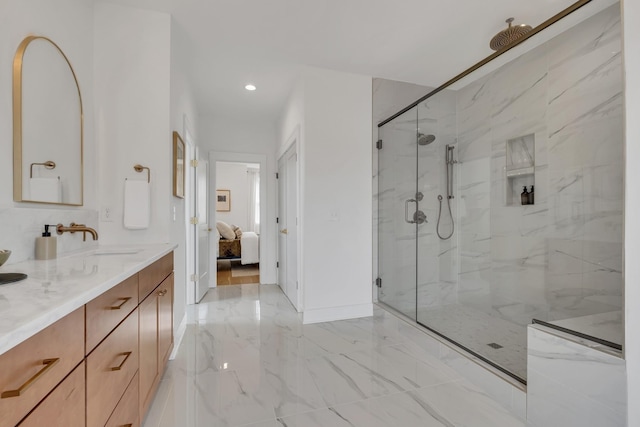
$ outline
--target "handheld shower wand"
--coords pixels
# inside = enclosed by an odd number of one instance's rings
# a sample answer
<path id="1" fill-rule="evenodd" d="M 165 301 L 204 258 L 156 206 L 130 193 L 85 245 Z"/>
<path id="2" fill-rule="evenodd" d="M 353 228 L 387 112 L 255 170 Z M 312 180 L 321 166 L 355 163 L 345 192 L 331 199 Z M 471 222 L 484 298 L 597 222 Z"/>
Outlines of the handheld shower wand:
<path id="1" fill-rule="evenodd" d="M 439 207 L 439 211 L 436 229 L 438 237 L 442 240 L 447 240 L 452 237 L 455 227 L 453 219 L 450 201 L 454 198 L 453 193 L 453 165 L 458 162 L 454 158 L 453 153 L 454 147 L 447 144 L 445 148 L 446 179 L 447 197 L 447 205 L 451 222 L 451 230 L 449 234 L 445 236 L 440 234 L 440 222 L 442 211 L 442 206 L 443 196 L 438 194 Z"/>

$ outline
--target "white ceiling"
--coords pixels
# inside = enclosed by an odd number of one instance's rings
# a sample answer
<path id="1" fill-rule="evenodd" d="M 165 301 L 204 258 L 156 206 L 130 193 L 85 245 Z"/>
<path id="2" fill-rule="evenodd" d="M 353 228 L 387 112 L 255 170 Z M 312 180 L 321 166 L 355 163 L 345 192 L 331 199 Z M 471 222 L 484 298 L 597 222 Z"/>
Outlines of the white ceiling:
<path id="1" fill-rule="evenodd" d="M 513 16 L 517 22 L 535 26 L 572 4 L 573 0 L 274 0 L 107 0 L 113 3 L 171 13 L 173 17 L 172 31 L 179 41 L 180 54 L 190 66 L 198 107 L 202 114 L 229 117 L 261 117 L 271 120 L 278 118 L 301 64 L 432 86 L 437 86 L 492 53 L 488 46 L 491 37 L 506 26 L 504 19 Z M 248 92 L 243 87 L 249 81 L 259 88 L 254 92 Z"/>

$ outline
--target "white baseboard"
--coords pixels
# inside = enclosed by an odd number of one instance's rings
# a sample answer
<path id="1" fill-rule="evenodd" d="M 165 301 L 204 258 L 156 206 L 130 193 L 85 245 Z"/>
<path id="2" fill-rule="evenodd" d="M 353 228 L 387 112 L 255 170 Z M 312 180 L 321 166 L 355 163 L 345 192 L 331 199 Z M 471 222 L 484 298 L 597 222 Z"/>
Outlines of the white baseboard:
<path id="1" fill-rule="evenodd" d="M 369 317 L 373 315 L 373 303 L 367 303 L 365 304 L 354 305 L 313 309 L 305 309 L 303 313 L 303 324 L 308 324 L 341 320 L 365 317 Z"/>
<path id="2" fill-rule="evenodd" d="M 187 318 L 186 312 L 182 319 L 178 328 L 174 334 L 174 346 L 171 354 L 169 360 L 175 359 L 178 350 L 182 340 L 185 334 L 187 325 Z"/>

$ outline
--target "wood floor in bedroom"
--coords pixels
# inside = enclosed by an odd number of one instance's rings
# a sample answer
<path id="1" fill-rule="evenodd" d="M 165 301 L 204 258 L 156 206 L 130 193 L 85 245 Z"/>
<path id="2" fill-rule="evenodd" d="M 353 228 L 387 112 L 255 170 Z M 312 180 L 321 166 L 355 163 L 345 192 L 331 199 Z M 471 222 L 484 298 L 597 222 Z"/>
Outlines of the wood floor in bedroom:
<path id="1" fill-rule="evenodd" d="M 217 285 L 254 284 L 260 284 L 259 268 L 259 264 L 242 265 L 240 260 L 217 260 Z"/>

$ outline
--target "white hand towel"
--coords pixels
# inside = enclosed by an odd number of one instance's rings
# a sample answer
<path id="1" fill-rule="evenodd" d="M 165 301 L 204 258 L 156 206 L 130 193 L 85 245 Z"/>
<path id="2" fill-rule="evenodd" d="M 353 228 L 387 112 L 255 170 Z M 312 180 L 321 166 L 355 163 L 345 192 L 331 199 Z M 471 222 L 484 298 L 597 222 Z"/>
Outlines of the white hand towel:
<path id="1" fill-rule="evenodd" d="M 142 180 L 125 180 L 124 199 L 124 226 L 128 229 L 145 229 L 149 227 L 150 217 L 150 183 Z"/>
<path id="2" fill-rule="evenodd" d="M 51 178 L 30 178 L 29 184 L 30 188 L 30 194 L 29 199 L 35 201 L 55 203 L 61 203 L 61 185 L 59 177 L 53 177 Z"/>

